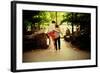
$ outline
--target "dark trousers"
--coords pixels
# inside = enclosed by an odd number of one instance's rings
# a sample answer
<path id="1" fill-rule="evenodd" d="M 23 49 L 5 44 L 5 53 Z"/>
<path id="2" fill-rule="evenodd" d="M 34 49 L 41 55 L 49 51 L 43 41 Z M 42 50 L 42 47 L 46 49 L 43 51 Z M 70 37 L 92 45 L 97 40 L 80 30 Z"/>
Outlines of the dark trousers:
<path id="1" fill-rule="evenodd" d="M 56 51 L 58 47 L 60 51 L 60 37 L 58 37 L 58 38 L 54 40 L 54 44 L 56 49 Z"/>

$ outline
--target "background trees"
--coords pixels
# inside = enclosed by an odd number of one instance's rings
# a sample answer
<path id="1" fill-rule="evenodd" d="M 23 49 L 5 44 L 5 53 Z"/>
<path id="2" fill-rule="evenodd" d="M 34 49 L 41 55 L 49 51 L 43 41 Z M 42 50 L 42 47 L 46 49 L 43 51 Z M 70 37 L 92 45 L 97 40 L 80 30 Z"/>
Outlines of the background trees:
<path id="1" fill-rule="evenodd" d="M 78 13 L 68 12 L 62 17 L 64 17 L 62 21 L 61 22 L 61 23 L 65 22 L 71 25 L 72 26 L 72 35 L 74 31 L 73 30 L 74 30 L 74 26 L 80 25 L 80 29 L 83 30 L 85 31 L 83 32 L 88 31 L 90 34 L 90 27 L 91 17 L 89 13 Z M 89 30 L 86 29 L 87 27 L 88 29 Z"/>
<path id="2" fill-rule="evenodd" d="M 63 18 L 64 12 L 60 12 L 48 11 L 33 11 L 27 10 L 23 10 L 23 24 L 25 26 L 23 26 L 25 34 L 28 29 L 28 28 L 32 28 L 30 29 L 31 31 L 34 30 L 47 27 L 50 23 L 52 20 L 58 21 L 57 22 L 59 25 L 60 23 Z"/>
<path id="3" fill-rule="evenodd" d="M 70 24 L 72 27 L 72 33 L 71 40 L 72 44 L 74 44 L 78 46 L 80 47 L 78 48 L 86 48 L 84 49 L 88 48 L 90 51 L 90 47 L 91 33 L 91 14 L 87 13 L 78 13 L 68 12 L 70 13 L 66 13 L 64 16 L 64 18 L 61 23 L 65 22 Z M 76 26 L 76 28 L 73 27 Z M 73 30 L 76 29 L 76 31 Z"/>

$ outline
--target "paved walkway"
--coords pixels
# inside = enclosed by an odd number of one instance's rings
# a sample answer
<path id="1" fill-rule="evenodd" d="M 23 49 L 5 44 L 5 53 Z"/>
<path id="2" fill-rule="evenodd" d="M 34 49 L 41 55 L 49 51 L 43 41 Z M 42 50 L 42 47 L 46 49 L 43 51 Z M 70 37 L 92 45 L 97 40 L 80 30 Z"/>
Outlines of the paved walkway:
<path id="1" fill-rule="evenodd" d="M 35 62 L 50 61 L 57 61 L 72 60 L 79 60 L 90 59 L 90 53 L 86 51 L 81 50 L 72 46 L 69 42 L 65 42 L 64 39 L 61 39 L 61 50 L 57 50 L 57 51 L 54 49 L 52 44 L 50 45 L 52 46 L 47 49 L 41 50 L 41 49 L 29 51 L 30 52 L 24 52 L 23 55 L 23 62 Z"/>

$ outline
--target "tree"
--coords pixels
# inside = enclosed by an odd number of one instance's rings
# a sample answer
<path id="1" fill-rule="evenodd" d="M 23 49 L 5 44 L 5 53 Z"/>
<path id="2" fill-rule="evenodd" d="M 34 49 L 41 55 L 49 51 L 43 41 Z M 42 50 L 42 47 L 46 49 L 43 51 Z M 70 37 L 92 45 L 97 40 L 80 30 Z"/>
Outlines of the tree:
<path id="1" fill-rule="evenodd" d="M 72 35 L 73 35 L 73 31 L 74 27 L 73 26 L 75 24 L 74 20 L 75 22 L 75 13 L 71 13 L 70 11 L 70 13 L 68 12 L 64 15 L 63 16 L 63 20 L 61 21 L 61 25 L 63 22 L 67 22 L 71 24 L 72 26 Z"/>
<path id="2" fill-rule="evenodd" d="M 36 21 L 32 19 L 32 16 L 38 15 L 39 13 L 39 11 L 35 11 L 27 10 L 23 10 L 23 26 L 24 34 L 27 33 L 27 27 L 30 26 L 31 26 L 31 30 L 33 25 Z"/>
<path id="3" fill-rule="evenodd" d="M 27 27 L 30 26 L 31 26 L 31 30 L 34 28 L 40 28 L 40 25 L 48 25 L 44 23 L 49 23 L 50 19 L 50 14 L 48 12 L 44 11 L 35 11 L 27 10 L 23 10 L 23 23 L 24 27 L 23 25 L 24 31 L 25 32 L 27 32 Z"/>
<path id="4" fill-rule="evenodd" d="M 90 20 L 91 17 L 89 13 L 78 13 L 68 12 L 62 17 L 64 18 L 61 22 L 61 23 L 66 22 L 67 22 L 71 23 L 72 27 L 72 34 L 73 32 L 73 28 L 74 30 L 73 25 L 80 25 L 81 26 L 81 30 L 86 28 L 90 29 L 90 25 L 91 19 Z"/>

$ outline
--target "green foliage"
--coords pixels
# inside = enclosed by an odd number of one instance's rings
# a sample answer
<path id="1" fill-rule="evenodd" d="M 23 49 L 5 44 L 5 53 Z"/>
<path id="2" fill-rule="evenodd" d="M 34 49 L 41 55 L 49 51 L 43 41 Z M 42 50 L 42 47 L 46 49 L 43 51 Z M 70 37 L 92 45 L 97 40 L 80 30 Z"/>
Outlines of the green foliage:
<path id="1" fill-rule="evenodd" d="M 32 18 L 35 22 L 36 23 L 41 23 L 48 22 L 48 20 L 46 12 L 39 12 L 39 14 L 34 16 L 32 16 Z"/>
<path id="2" fill-rule="evenodd" d="M 25 20 L 24 23 L 25 26 L 31 26 L 32 24 L 32 22 L 31 21 Z"/>
<path id="3" fill-rule="evenodd" d="M 90 14 L 86 13 L 74 13 L 68 12 L 70 13 L 66 13 L 63 17 L 64 18 L 61 22 L 61 23 L 65 22 L 69 22 L 75 25 L 80 25 L 78 24 L 82 25 L 85 24 L 83 25 L 91 23 L 90 22 Z"/>
<path id="4" fill-rule="evenodd" d="M 38 25 L 39 26 L 43 25 L 44 26 L 48 26 L 50 22 L 54 20 L 55 22 L 57 19 L 57 23 L 60 23 L 63 19 L 64 12 L 60 12 L 50 11 L 34 11 L 24 10 L 23 13 L 23 20 L 25 28 L 27 26 L 33 26 Z"/>

